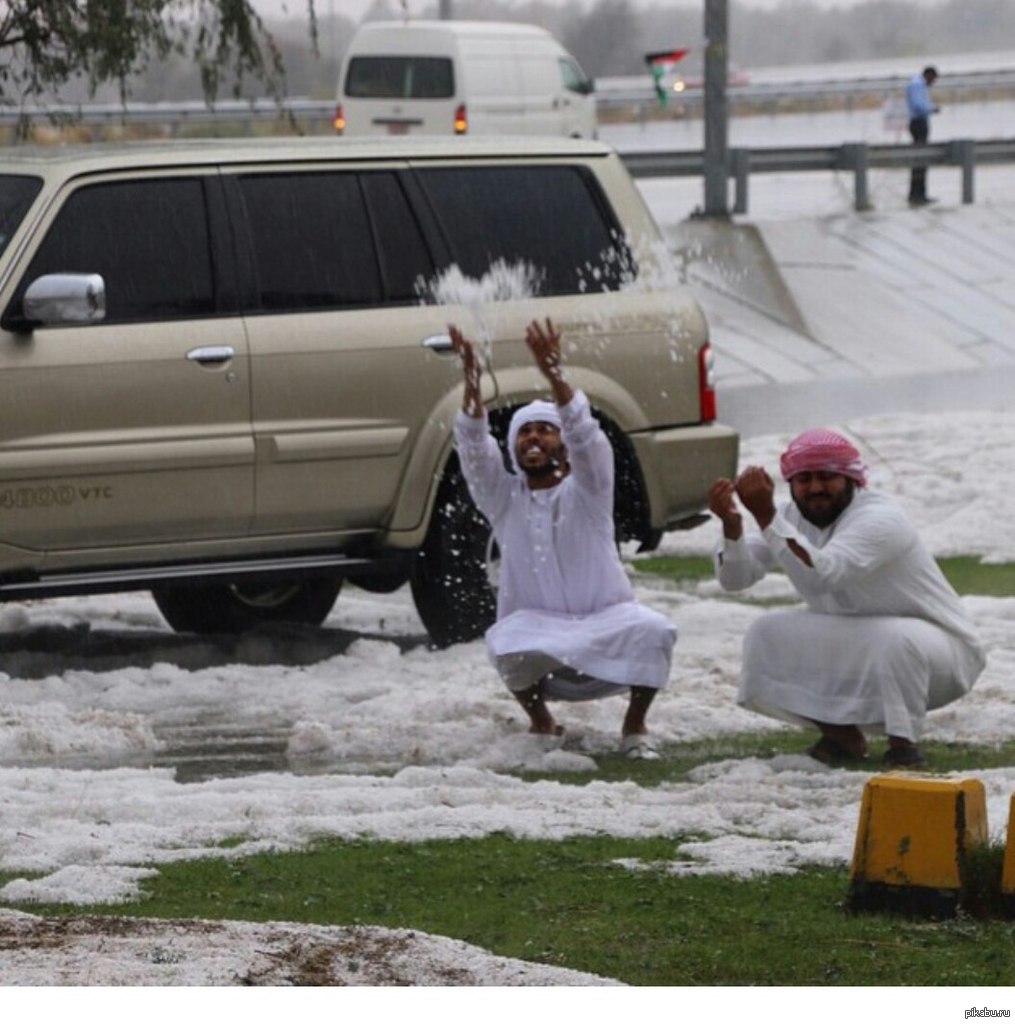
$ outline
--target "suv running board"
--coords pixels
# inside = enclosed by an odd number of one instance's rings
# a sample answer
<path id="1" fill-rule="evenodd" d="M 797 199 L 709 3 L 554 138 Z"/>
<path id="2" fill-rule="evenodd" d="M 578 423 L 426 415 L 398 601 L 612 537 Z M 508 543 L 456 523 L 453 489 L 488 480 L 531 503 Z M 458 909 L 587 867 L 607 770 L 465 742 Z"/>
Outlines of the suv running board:
<path id="1" fill-rule="evenodd" d="M 255 581 L 260 578 L 271 579 L 327 575 L 342 575 L 351 570 L 377 564 L 378 560 L 331 554 L 238 561 L 210 562 L 73 573 L 40 574 L 34 577 L 0 581 L 0 600 L 22 599 L 149 589 L 158 584 L 206 584 Z"/>

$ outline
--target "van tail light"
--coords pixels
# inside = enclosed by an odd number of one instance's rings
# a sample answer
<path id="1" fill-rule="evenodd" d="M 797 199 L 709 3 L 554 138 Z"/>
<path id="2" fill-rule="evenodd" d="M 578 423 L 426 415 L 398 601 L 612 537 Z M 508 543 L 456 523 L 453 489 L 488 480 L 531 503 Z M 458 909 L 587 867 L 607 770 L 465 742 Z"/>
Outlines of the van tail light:
<path id="1" fill-rule="evenodd" d="M 460 104 L 455 111 L 454 120 L 454 133 L 459 136 L 468 132 L 468 118 L 465 104 Z"/>
<path id="2" fill-rule="evenodd" d="M 711 344 L 706 342 L 698 352 L 699 372 L 700 417 L 701 422 L 714 422 L 717 417 L 717 401 L 715 387 L 715 375 L 714 356 Z"/>
<path id="3" fill-rule="evenodd" d="M 346 127 L 346 120 L 344 114 L 343 106 L 339 103 L 336 107 L 333 122 L 334 128 L 337 134 L 343 134 Z"/>

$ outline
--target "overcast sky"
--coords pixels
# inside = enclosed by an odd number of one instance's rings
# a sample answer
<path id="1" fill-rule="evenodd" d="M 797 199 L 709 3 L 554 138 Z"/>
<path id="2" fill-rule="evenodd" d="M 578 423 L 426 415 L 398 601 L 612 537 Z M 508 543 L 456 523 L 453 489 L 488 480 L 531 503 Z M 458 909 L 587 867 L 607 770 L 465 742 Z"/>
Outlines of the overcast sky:
<path id="1" fill-rule="evenodd" d="M 333 11 L 355 20 L 360 19 L 371 6 L 374 0 L 316 0 L 318 15 L 324 17 Z M 306 9 L 305 0 L 253 0 L 255 7 L 265 15 L 274 16 L 284 13 L 294 15 L 302 14 Z M 686 8 L 698 2 L 704 10 L 704 0 L 630 0 L 634 5 L 640 7 L 665 7 Z M 813 5 L 826 8 L 854 6 L 866 0 L 809 0 Z M 731 4 L 737 3 L 756 8 L 768 8 L 779 5 L 787 0 L 731 0 Z M 409 14 L 417 15 L 435 0 L 408 0 Z M 910 0 L 910 2 L 929 7 L 940 5 L 944 0 Z M 563 3 L 567 0 L 544 0 L 549 3 Z M 593 0 L 585 0 L 586 6 L 590 6 Z"/>

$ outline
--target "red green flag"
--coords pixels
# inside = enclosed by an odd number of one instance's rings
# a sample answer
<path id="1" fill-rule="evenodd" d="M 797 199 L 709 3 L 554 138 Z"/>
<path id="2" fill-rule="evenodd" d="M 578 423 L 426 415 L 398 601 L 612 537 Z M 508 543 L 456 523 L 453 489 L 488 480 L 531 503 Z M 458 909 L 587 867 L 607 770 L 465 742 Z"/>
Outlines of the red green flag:
<path id="1" fill-rule="evenodd" d="M 654 52 L 645 55 L 645 60 L 653 77 L 655 88 L 661 104 L 665 106 L 668 99 L 668 94 L 661 80 L 689 53 L 688 48 Z"/>

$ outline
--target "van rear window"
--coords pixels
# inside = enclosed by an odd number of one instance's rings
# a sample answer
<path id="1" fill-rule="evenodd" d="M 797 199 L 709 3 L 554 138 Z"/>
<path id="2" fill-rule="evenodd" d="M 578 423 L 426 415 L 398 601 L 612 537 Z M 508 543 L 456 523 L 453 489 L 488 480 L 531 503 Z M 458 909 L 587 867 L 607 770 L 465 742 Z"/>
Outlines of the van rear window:
<path id="1" fill-rule="evenodd" d="M 441 57 L 403 56 L 363 56 L 351 58 L 346 78 L 345 93 L 349 98 L 378 99 L 446 99 L 454 96 L 454 75 L 451 59 Z"/>

